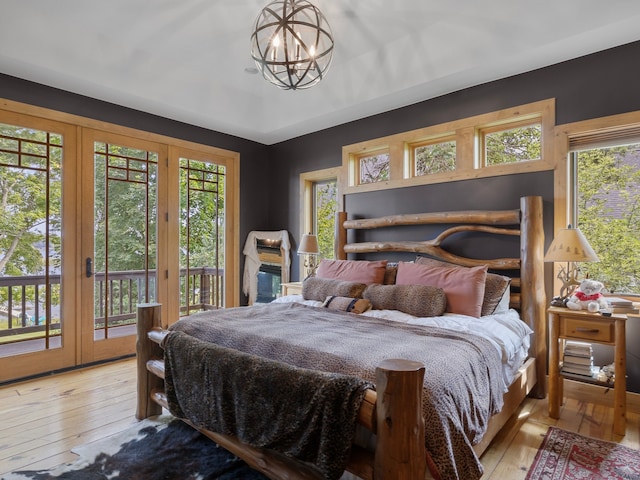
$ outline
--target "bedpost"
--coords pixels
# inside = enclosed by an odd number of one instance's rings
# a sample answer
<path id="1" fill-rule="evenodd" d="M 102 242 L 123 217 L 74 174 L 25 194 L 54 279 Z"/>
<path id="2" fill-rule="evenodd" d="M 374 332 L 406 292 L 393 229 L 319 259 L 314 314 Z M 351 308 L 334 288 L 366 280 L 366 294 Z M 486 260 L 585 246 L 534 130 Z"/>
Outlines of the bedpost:
<path id="1" fill-rule="evenodd" d="M 148 338 L 148 332 L 155 328 L 161 328 L 161 304 L 149 303 L 147 304 L 139 304 L 137 310 L 137 340 L 136 344 L 137 362 L 137 405 L 136 418 L 140 420 L 152 416 L 162 414 L 162 407 L 151 399 L 151 392 L 156 389 L 164 389 L 163 380 L 150 372 L 147 368 L 147 362 L 154 358 L 162 358 L 163 353 L 160 346 Z"/>
<path id="2" fill-rule="evenodd" d="M 374 480 L 379 480 L 393 478 L 399 480 L 424 479 L 426 472 L 426 459 L 424 439 L 425 429 L 422 413 L 422 393 L 425 370 L 424 365 L 419 362 L 406 360 L 388 359 L 383 361 L 376 370 L 376 379 L 377 401 L 376 407 L 377 427 L 377 439 L 374 464 Z"/>
<path id="3" fill-rule="evenodd" d="M 537 398 L 544 398 L 546 394 L 547 354 L 547 328 L 545 311 L 546 307 L 546 296 L 544 282 L 544 228 L 542 219 L 543 209 L 542 197 L 537 196 L 529 196 L 521 199 L 521 308 L 521 316 L 535 332 L 531 347 L 536 359 L 537 384 L 530 394 Z"/>
<path id="4" fill-rule="evenodd" d="M 347 219 L 347 212 L 336 212 L 335 236 L 336 240 L 335 247 L 335 258 L 338 259 L 343 260 L 347 258 L 344 248 L 347 242 L 347 231 L 344 227 L 344 223 Z"/>

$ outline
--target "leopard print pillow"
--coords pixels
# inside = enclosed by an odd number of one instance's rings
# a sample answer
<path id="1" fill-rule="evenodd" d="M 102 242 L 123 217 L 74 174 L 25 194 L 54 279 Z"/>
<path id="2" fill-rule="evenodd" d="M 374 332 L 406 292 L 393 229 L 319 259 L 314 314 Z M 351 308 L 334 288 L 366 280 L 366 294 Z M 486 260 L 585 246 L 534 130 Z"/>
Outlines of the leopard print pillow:
<path id="1" fill-rule="evenodd" d="M 369 285 L 364 292 L 363 298 L 367 299 L 371 302 L 373 309 L 386 310 L 398 310 L 417 317 L 430 317 L 442 315 L 445 311 L 447 300 L 443 289 L 438 287 L 426 285 Z"/>

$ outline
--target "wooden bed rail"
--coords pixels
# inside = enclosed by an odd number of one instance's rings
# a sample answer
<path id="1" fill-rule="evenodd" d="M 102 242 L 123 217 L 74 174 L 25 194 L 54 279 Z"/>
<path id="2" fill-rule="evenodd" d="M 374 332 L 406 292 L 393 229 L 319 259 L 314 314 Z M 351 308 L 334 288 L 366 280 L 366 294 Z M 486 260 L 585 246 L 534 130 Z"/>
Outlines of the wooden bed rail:
<path id="1" fill-rule="evenodd" d="M 358 424 L 377 435 L 377 439 L 374 453 L 355 447 L 346 470 L 364 479 L 379 480 L 392 478 L 400 480 L 424 479 L 427 467 L 424 440 L 424 422 L 422 416 L 422 394 L 425 370 L 421 363 L 407 360 L 390 359 L 382 362 L 376 370 L 377 391 L 368 390 L 358 414 Z M 137 311 L 137 344 L 138 398 L 136 416 L 139 420 L 161 414 L 163 407 L 168 408 L 164 388 L 164 371 L 163 350 L 160 345 L 167 331 L 162 328 L 160 304 L 140 304 Z M 277 453 L 247 446 L 235 438 L 192 426 L 205 435 L 244 460 L 253 468 L 273 479 L 308 480 L 320 478 L 315 471 Z"/>

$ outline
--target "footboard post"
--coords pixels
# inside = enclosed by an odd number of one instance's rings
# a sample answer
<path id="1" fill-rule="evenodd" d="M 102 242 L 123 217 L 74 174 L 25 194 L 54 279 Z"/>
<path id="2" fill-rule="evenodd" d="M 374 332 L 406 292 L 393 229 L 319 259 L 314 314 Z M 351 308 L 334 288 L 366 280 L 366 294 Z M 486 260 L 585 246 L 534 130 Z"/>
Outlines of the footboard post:
<path id="1" fill-rule="evenodd" d="M 414 361 L 390 359 L 385 361 L 376 369 L 377 401 L 376 409 L 377 415 L 377 439 L 375 455 L 374 480 L 387 479 L 407 480 L 424 479 L 426 472 L 425 431 L 422 409 L 422 394 L 425 369 L 424 365 Z"/>
<path id="2" fill-rule="evenodd" d="M 136 344 L 137 362 L 137 405 L 136 418 L 140 420 L 152 416 L 162 414 L 162 407 L 151 399 L 151 392 L 156 389 L 164 389 L 163 380 L 150 372 L 147 368 L 147 362 L 153 358 L 161 358 L 163 353 L 161 348 L 155 343 L 149 339 L 147 335 L 149 331 L 156 327 L 161 328 L 161 304 L 148 303 L 150 304 L 139 304 L 137 310 L 137 340 Z"/>

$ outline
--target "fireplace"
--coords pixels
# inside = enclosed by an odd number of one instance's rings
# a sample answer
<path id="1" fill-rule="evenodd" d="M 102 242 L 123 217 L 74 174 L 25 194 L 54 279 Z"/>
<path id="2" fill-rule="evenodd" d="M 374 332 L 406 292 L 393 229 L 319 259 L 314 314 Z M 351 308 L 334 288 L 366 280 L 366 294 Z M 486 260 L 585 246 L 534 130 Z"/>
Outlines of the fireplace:
<path id="1" fill-rule="evenodd" d="M 282 277 L 282 261 L 281 240 L 262 239 L 260 238 L 256 240 L 256 246 L 260 262 L 260 266 L 258 271 L 257 286 L 256 303 L 268 303 L 280 296 Z"/>
<path id="2" fill-rule="evenodd" d="M 244 247 L 245 261 L 245 270 L 243 282 L 244 292 L 248 297 L 249 304 L 258 303 L 268 303 L 281 296 L 281 284 L 289 281 L 290 255 L 289 236 L 287 230 L 273 232 L 250 232 Z"/>

